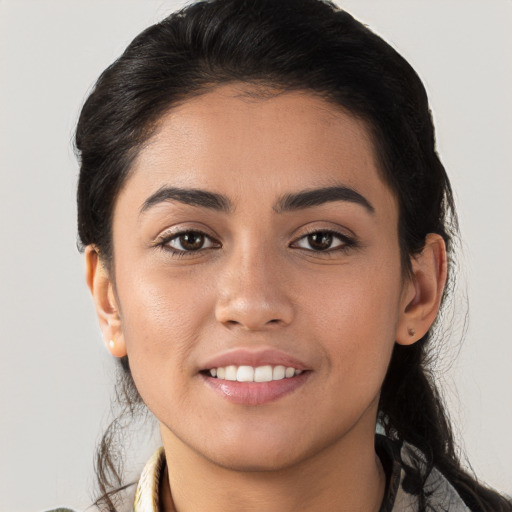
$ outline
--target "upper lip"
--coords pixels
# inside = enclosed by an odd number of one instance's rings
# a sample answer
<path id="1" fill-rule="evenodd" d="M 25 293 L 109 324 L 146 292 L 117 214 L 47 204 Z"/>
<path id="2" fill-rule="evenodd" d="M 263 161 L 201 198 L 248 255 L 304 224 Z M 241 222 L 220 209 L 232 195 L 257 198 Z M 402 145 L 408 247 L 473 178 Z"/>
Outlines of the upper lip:
<path id="1" fill-rule="evenodd" d="M 251 350 L 243 348 L 232 349 L 217 355 L 205 362 L 201 369 L 206 370 L 214 368 L 225 367 L 230 365 L 241 366 L 250 366 L 255 367 L 269 365 L 274 366 L 281 365 L 287 367 L 291 367 L 301 370 L 308 370 L 308 366 L 296 358 L 287 353 L 277 349 L 271 348 L 263 348 Z"/>

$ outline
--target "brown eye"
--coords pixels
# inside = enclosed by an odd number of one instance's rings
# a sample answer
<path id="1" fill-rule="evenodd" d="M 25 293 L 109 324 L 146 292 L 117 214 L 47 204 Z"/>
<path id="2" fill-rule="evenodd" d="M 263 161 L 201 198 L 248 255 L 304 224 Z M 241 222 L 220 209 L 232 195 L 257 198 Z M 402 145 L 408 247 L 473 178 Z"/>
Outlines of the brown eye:
<path id="1" fill-rule="evenodd" d="M 192 250 L 192 251 L 200 249 L 203 247 L 205 239 L 204 235 L 201 233 L 193 232 L 183 234 L 178 237 L 179 242 L 182 248 L 186 250 Z"/>
<path id="2" fill-rule="evenodd" d="M 354 246 L 355 242 L 347 236 L 335 232 L 327 231 L 317 231 L 302 237 L 295 242 L 294 242 L 293 246 L 315 252 L 325 252 L 339 249 L 340 250 Z"/>
<path id="3" fill-rule="evenodd" d="M 179 233 L 168 240 L 165 244 L 167 246 L 177 253 L 192 252 L 213 247 L 216 245 L 209 236 L 199 231 L 187 231 Z"/>
<path id="4" fill-rule="evenodd" d="M 322 251 L 330 248 L 332 244 L 333 238 L 331 233 L 318 232 L 307 236 L 308 242 L 312 249 Z"/>

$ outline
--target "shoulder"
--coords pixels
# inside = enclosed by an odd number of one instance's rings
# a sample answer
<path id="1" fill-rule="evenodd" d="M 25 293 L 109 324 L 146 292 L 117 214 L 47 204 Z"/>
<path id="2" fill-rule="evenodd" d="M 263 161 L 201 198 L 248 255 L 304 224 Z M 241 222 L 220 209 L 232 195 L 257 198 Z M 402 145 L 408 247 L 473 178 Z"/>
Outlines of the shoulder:
<path id="1" fill-rule="evenodd" d="M 57 508 L 45 511 L 46 512 L 76 512 L 72 510 L 72 509 L 64 507 L 61 507 Z"/>
<path id="2" fill-rule="evenodd" d="M 405 442 L 391 440 L 384 436 L 378 435 L 376 441 L 377 450 L 379 457 L 387 459 L 386 470 L 388 477 L 388 488 L 381 512 L 395 512 L 405 510 L 420 510 L 424 508 L 433 512 L 439 512 L 448 510 L 452 512 L 471 512 L 460 495 L 443 474 L 435 468 L 430 467 L 426 457 L 419 449 Z"/>

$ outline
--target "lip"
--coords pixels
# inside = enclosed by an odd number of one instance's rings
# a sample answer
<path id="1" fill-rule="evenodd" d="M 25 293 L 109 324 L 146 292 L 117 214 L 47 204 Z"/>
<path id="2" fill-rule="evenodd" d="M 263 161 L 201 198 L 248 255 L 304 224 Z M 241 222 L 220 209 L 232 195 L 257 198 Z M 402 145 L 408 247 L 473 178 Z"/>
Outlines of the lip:
<path id="1" fill-rule="evenodd" d="M 256 350 L 242 349 L 238 348 L 227 351 L 220 354 L 205 362 L 200 371 L 232 365 L 239 366 L 245 365 L 255 367 L 269 365 L 274 366 L 281 365 L 287 367 L 292 367 L 304 371 L 312 369 L 299 360 L 287 353 L 273 348 L 260 348 Z"/>
<path id="2" fill-rule="evenodd" d="M 260 405 L 275 401 L 293 392 L 305 384 L 311 373 L 312 368 L 293 356 L 283 351 L 270 347 L 260 347 L 254 349 L 240 348 L 232 349 L 219 354 L 208 360 L 200 369 L 200 375 L 207 386 L 223 398 L 234 404 L 247 405 Z M 281 365 L 287 367 L 292 367 L 298 370 L 303 370 L 300 374 L 293 377 L 267 382 L 240 382 L 214 378 L 208 375 L 207 371 L 213 368 L 225 367 L 231 365 L 240 366 L 244 365 L 255 367 L 268 365 L 273 366 Z"/>
<path id="3" fill-rule="evenodd" d="M 254 382 L 244 382 L 232 381 L 214 378 L 205 374 L 200 374 L 207 386 L 223 398 L 230 402 L 235 404 L 256 406 L 275 401 L 293 392 L 305 384 L 312 372 L 306 371 L 296 376 L 275 381 L 258 383 Z"/>

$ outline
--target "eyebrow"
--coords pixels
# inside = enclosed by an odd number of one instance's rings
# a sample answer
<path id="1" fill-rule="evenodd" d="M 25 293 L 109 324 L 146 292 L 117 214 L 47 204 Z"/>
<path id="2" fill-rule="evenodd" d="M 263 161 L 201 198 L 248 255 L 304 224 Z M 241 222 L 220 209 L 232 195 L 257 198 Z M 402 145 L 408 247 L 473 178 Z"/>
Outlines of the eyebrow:
<path id="1" fill-rule="evenodd" d="M 369 213 L 373 214 L 376 210 L 367 199 L 359 193 L 351 188 L 344 186 L 333 186 L 316 189 L 312 189 L 284 195 L 279 199 L 273 209 L 278 213 L 293 211 L 312 207 L 335 201 L 342 201 L 354 203 L 363 206 Z"/>
<path id="2" fill-rule="evenodd" d="M 375 209 L 365 197 L 351 188 L 344 186 L 332 186 L 315 189 L 282 195 L 276 202 L 273 208 L 276 213 L 284 213 L 308 208 L 335 201 L 342 201 L 354 203 L 362 206 L 370 213 L 374 213 Z M 145 201 L 140 211 L 141 214 L 159 203 L 171 200 L 177 201 L 184 204 L 206 208 L 222 212 L 229 213 L 234 210 L 234 206 L 229 198 L 221 194 L 199 189 L 168 187 L 162 187 Z"/>
<path id="3" fill-rule="evenodd" d="M 186 204 L 215 210 L 228 213 L 233 210 L 233 203 L 225 196 L 220 194 L 198 189 L 187 189 L 172 187 L 162 187 L 145 201 L 140 211 L 141 214 L 153 206 L 164 201 L 174 200 Z"/>

